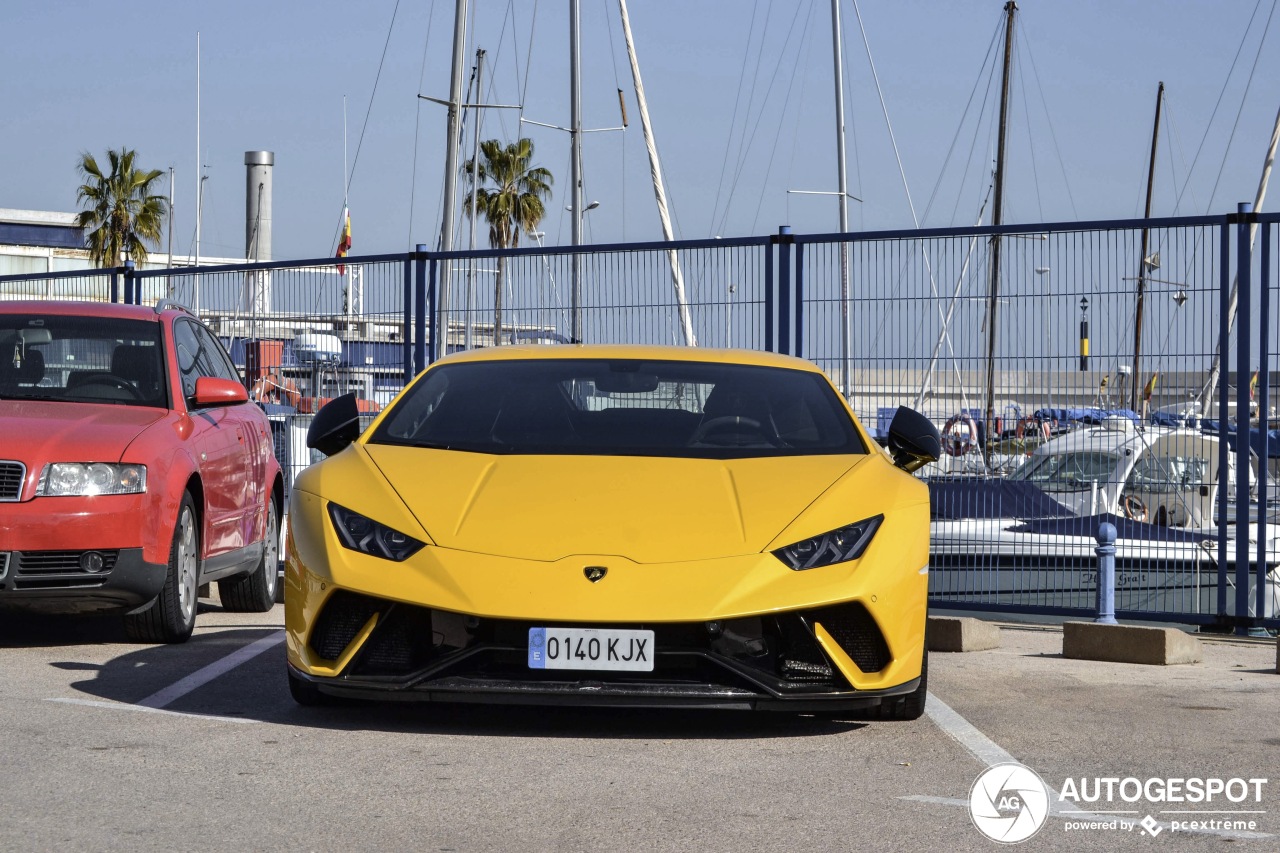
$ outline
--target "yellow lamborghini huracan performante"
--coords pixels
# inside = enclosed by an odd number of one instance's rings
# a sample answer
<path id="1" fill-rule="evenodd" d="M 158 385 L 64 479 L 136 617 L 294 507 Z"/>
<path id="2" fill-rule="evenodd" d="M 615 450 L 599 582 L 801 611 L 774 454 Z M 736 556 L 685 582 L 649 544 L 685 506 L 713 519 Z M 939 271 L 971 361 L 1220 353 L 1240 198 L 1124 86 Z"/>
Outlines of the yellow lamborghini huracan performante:
<path id="1" fill-rule="evenodd" d="M 922 415 L 899 408 L 883 449 L 864 431 L 825 374 L 807 361 L 767 353 L 631 346 L 512 346 L 449 356 L 421 373 L 362 434 L 354 396 L 339 397 L 316 414 L 307 441 L 329 457 L 300 473 L 292 492 L 285 581 L 288 675 L 292 696 L 304 705 L 345 697 L 385 700 L 726 708 L 850 712 L 884 718 L 916 718 L 924 711 L 927 667 L 925 637 L 929 524 L 928 489 L 909 472 L 938 457 L 938 432 Z"/>

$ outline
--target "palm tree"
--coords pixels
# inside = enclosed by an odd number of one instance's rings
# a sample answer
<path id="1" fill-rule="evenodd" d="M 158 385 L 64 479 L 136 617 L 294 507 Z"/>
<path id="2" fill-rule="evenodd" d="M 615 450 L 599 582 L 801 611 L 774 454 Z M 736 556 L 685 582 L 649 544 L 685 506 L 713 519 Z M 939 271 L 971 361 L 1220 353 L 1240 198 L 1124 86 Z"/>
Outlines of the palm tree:
<path id="1" fill-rule="evenodd" d="M 94 157 L 87 152 L 81 154 L 78 170 L 85 181 L 77 190 L 77 201 L 85 204 L 85 209 L 78 214 L 77 225 L 86 231 L 86 243 L 93 261 L 100 267 L 120 267 L 126 258 L 141 263 L 147 259 L 146 243 L 158 244 L 167 207 L 166 199 L 153 193 L 154 185 L 163 172 L 157 170 L 143 171 L 135 167 L 136 150 L 123 149 L 107 151 L 111 167 L 109 174 L 104 175 Z"/>
<path id="2" fill-rule="evenodd" d="M 513 248 L 518 246 L 521 231 L 528 234 L 536 230 L 545 214 L 543 199 L 550 195 L 553 176 L 548 169 L 531 166 L 533 143 L 529 138 L 520 138 L 517 142 L 502 146 L 497 139 L 480 142 L 483 159 L 477 164 L 471 159 L 464 166 L 473 188 L 464 200 L 464 208 L 471 216 L 473 197 L 477 215 L 483 215 L 489 226 L 489 241 L 492 248 Z M 506 258 L 499 256 L 495 290 L 494 345 L 501 343 L 503 290 Z"/>

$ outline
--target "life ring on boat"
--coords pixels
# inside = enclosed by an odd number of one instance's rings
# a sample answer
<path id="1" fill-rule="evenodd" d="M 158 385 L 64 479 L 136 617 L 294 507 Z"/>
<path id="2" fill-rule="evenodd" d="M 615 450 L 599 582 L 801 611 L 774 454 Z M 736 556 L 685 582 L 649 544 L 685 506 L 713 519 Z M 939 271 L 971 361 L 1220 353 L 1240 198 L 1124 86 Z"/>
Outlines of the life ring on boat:
<path id="1" fill-rule="evenodd" d="M 978 432 L 976 423 L 972 417 L 966 414 L 954 415 L 947 421 L 941 433 L 942 450 L 949 455 L 957 457 L 965 455 L 977 446 Z"/>
<path id="2" fill-rule="evenodd" d="M 1041 437 L 1047 440 L 1050 436 L 1050 428 L 1048 423 L 1035 418 L 1023 418 L 1017 422 L 1016 429 L 1016 437 L 1020 439 L 1033 435 L 1038 432 Z"/>
<path id="3" fill-rule="evenodd" d="M 1140 522 L 1145 522 L 1148 518 L 1148 510 L 1144 502 L 1134 494 L 1123 495 L 1121 502 L 1121 507 L 1126 518 Z"/>
<path id="4" fill-rule="evenodd" d="M 294 380 L 284 377 L 277 373 L 267 373 L 258 378 L 254 383 L 251 390 L 251 398 L 258 402 L 265 403 L 284 404 L 296 407 L 300 396 L 299 390 Z"/>

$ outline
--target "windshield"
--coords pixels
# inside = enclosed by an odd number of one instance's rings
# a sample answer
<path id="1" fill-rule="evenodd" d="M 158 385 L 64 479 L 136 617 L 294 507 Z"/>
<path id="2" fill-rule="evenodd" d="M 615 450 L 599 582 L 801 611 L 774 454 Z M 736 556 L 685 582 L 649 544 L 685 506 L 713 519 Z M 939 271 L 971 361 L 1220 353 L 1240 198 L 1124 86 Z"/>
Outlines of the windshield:
<path id="1" fill-rule="evenodd" d="M 1079 451 L 1034 456 L 1008 476 L 1010 480 L 1031 482 L 1045 492 L 1067 492 L 1090 491 L 1095 483 L 1103 485 L 1110 479 L 1120 460 L 1119 456 L 1099 451 Z"/>
<path id="2" fill-rule="evenodd" d="M 10 315 L 0 314 L 0 398 L 102 403 L 141 406 L 167 406 L 159 322 L 98 317 Z"/>
<path id="3" fill-rule="evenodd" d="M 822 376 L 799 370 L 717 363 L 615 359 L 534 359 L 523 361 L 447 364 L 434 369 L 395 403 L 369 442 L 501 454 L 583 454 L 729 458 L 866 452 L 846 407 Z"/>

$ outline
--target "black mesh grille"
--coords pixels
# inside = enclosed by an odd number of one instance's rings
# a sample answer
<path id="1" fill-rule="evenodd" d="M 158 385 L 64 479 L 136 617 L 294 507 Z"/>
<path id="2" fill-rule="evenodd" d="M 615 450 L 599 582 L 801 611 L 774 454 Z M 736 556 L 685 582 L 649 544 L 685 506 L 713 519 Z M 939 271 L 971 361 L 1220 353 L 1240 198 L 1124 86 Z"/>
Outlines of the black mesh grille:
<path id="1" fill-rule="evenodd" d="M 0 501 L 16 501 L 20 498 L 22 485 L 25 477 L 26 469 L 22 463 L 11 461 L 0 461 Z"/>
<path id="2" fill-rule="evenodd" d="M 88 572 L 81 567 L 80 560 L 85 551 L 45 551 L 41 552 L 15 552 L 13 556 L 14 580 L 15 588 L 25 589 L 42 588 L 54 589 L 59 588 L 94 586 L 104 583 L 117 562 L 118 551 L 96 551 L 102 558 L 102 570 L 97 572 Z"/>
<path id="3" fill-rule="evenodd" d="M 364 626 L 372 615 L 383 610 L 389 603 L 340 589 L 332 595 L 319 615 L 309 641 L 309 645 L 315 653 L 325 660 L 336 660 Z"/>
<path id="4" fill-rule="evenodd" d="M 891 658 L 884 638 L 870 613 L 859 603 L 851 602 L 816 610 L 811 613 L 813 620 L 821 624 L 861 671 L 868 673 L 880 672 L 889 662 Z"/>
<path id="5" fill-rule="evenodd" d="M 354 671 L 366 674 L 399 674 L 413 671 L 426 664 L 432 658 L 433 640 L 431 610 L 398 603 L 382 618 L 368 642 L 361 651 Z"/>

